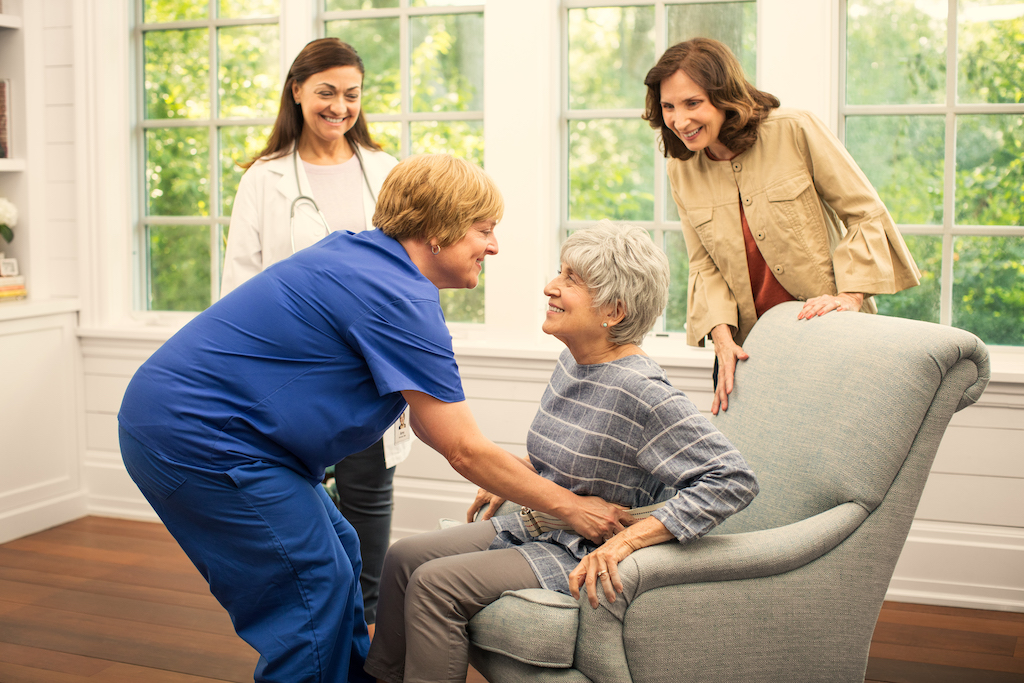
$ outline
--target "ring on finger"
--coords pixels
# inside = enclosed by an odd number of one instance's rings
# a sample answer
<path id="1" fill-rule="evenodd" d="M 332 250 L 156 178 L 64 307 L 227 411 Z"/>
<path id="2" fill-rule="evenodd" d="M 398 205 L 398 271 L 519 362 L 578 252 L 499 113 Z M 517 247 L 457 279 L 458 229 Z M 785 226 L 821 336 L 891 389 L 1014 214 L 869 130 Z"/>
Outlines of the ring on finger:
<path id="1" fill-rule="evenodd" d="M 602 570 L 597 573 L 597 577 L 599 578 L 603 578 L 604 576 L 608 575 L 608 571 L 606 570 Z"/>

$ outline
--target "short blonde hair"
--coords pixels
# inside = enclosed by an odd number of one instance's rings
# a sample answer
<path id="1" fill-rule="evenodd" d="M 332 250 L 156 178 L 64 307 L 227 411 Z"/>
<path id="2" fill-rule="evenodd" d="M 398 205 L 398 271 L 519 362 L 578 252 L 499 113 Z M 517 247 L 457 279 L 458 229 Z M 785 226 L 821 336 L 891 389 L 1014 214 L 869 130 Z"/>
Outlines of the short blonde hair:
<path id="1" fill-rule="evenodd" d="M 483 220 L 501 220 L 504 207 L 502 195 L 493 181 L 482 169 L 467 161 L 444 154 L 410 156 L 393 168 L 385 180 L 379 194 L 372 224 L 396 240 L 419 239 L 428 242 L 435 239 L 439 246 L 446 247 L 462 239 L 473 224 Z"/>
<path id="2" fill-rule="evenodd" d="M 561 261 L 578 273 L 590 291 L 594 307 L 599 309 L 621 303 L 625 310 L 624 320 L 609 329 L 609 337 L 612 342 L 620 345 L 632 343 L 639 345 L 667 305 L 670 276 L 670 267 L 666 254 L 656 247 L 647 231 L 634 225 L 617 224 L 604 220 L 591 227 L 574 232 L 562 245 L 560 257 Z"/>

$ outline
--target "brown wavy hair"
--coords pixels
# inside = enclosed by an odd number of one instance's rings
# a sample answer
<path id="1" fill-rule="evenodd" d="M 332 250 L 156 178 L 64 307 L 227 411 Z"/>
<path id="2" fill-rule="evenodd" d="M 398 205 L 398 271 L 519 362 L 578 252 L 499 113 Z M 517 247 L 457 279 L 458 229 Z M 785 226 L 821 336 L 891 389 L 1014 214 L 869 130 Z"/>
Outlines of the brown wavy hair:
<path id="1" fill-rule="evenodd" d="M 661 108 L 660 83 L 680 69 L 707 93 L 712 105 L 726 114 L 717 140 L 734 153 L 738 154 L 750 148 L 757 139 L 759 126 L 772 110 L 780 106 L 780 101 L 775 96 L 757 89 L 747 81 L 739 62 L 727 46 L 716 40 L 698 37 L 675 45 L 668 49 L 648 73 L 644 82 L 647 87 L 646 108 L 643 118 L 655 129 L 661 129 L 662 150 L 667 158 L 690 159 L 695 153 L 687 148 L 683 142 L 665 123 Z"/>
<path id="2" fill-rule="evenodd" d="M 293 84 L 301 85 L 310 76 L 337 67 L 354 66 L 365 76 L 364 65 L 356 50 L 350 45 L 336 38 L 331 37 L 313 40 L 305 46 L 292 63 L 282 88 L 278 114 L 265 148 L 247 163 L 241 166 L 247 169 L 260 158 L 272 159 L 281 157 L 291 152 L 296 142 L 300 139 L 304 124 L 301 108 L 294 103 Z M 372 140 L 363 112 L 361 111 L 353 127 L 344 135 L 350 144 L 373 150 L 381 150 L 381 146 Z"/>

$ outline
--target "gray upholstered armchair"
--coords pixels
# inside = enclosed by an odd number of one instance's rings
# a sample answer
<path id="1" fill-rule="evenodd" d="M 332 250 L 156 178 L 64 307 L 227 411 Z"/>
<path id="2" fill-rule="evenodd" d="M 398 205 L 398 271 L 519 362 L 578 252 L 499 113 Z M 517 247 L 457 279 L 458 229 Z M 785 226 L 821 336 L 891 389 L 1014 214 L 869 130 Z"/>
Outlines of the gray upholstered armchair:
<path id="1" fill-rule="evenodd" d="M 762 317 L 744 345 L 751 358 L 741 365 L 728 412 L 716 417 L 715 424 L 738 446 L 758 476 L 761 492 L 751 505 L 705 537 L 688 545 L 666 544 L 639 550 L 619 566 L 626 590 L 612 605 L 602 595 L 599 609 L 553 592 L 537 590 L 511 592 L 479 613 L 470 623 L 473 665 L 492 683 L 552 681 L 566 682 L 797 681 L 863 681 L 871 636 L 890 578 L 905 541 L 939 442 L 953 413 L 977 401 L 989 378 L 988 352 L 979 339 L 959 329 L 869 314 L 834 313 L 811 321 L 797 321 L 798 303 L 780 305 Z"/>

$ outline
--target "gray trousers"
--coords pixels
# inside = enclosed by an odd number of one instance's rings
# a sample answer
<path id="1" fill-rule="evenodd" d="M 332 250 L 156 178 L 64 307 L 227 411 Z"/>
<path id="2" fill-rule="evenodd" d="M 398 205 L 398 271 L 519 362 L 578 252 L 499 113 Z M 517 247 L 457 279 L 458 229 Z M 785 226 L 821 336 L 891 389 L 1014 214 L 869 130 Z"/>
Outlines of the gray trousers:
<path id="1" fill-rule="evenodd" d="M 382 575 L 375 633 L 365 667 L 366 672 L 389 683 L 443 682 L 464 683 L 467 675 L 469 644 L 467 625 L 473 616 L 507 590 L 541 587 L 526 559 L 515 549 L 487 550 L 496 533 L 490 521 L 462 525 L 439 531 L 424 533 L 398 540 L 387 552 Z"/>

